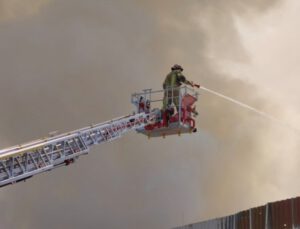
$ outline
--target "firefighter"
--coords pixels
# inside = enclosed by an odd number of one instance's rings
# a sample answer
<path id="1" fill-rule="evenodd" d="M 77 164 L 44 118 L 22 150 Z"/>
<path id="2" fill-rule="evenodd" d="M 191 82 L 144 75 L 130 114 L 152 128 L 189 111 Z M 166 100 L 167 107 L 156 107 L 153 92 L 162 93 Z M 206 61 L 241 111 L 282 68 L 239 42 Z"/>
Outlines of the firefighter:
<path id="1" fill-rule="evenodd" d="M 179 88 L 182 84 L 183 83 L 188 85 L 193 86 L 193 83 L 187 80 L 186 79 L 184 75 L 182 73 L 183 69 L 180 65 L 176 64 L 172 67 L 171 68 L 171 72 L 167 75 L 163 84 L 163 89 L 165 90 L 164 94 L 163 105 L 163 109 L 161 110 L 165 111 L 171 107 L 173 102 L 176 107 L 178 113 L 179 111 Z"/>

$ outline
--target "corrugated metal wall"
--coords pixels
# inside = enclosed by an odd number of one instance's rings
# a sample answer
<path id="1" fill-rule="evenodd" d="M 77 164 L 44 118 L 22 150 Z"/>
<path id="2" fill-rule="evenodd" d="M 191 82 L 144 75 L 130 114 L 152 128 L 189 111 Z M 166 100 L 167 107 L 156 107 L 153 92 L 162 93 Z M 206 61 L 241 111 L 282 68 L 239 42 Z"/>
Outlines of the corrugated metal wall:
<path id="1" fill-rule="evenodd" d="M 300 197 L 295 198 L 271 203 L 264 206 L 259 207 L 240 212 L 234 215 L 229 216 L 189 225 L 183 226 L 175 229 L 300 229 Z"/>

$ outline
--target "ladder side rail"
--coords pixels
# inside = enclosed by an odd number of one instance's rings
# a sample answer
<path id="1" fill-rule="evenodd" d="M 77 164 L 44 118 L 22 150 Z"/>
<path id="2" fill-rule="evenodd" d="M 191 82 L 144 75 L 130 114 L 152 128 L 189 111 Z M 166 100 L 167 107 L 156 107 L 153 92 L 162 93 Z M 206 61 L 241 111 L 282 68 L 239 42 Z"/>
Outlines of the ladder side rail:
<path id="1" fill-rule="evenodd" d="M 91 146 L 102 143 L 112 141 L 120 137 L 127 132 L 144 126 L 155 118 L 155 114 L 150 113 L 150 114 L 141 113 L 136 115 L 127 116 L 122 119 L 113 120 L 102 125 L 100 124 L 87 128 L 80 129 L 83 131 L 72 132 L 71 134 L 66 134 L 56 138 L 52 138 L 52 140 L 47 140 L 40 144 L 40 141 L 36 141 L 36 145 L 31 145 L 21 149 L 17 149 L 11 152 L 0 155 L 0 187 L 6 185 L 20 181 L 40 173 L 51 170 L 54 168 L 69 164 L 83 154 L 87 154 Z M 105 131 L 111 137 L 105 137 Z"/>
<path id="2" fill-rule="evenodd" d="M 117 122 L 123 119 L 128 120 L 133 118 L 137 118 L 144 115 L 144 113 L 140 113 L 142 114 L 138 114 L 131 116 L 126 116 L 122 118 L 118 119 L 115 119 L 108 122 L 102 123 L 88 127 L 80 129 L 79 130 L 63 134 L 57 136 L 42 140 L 38 140 L 34 142 L 36 143 L 31 145 L 25 144 L 24 143 L 25 148 L 21 145 L 16 148 L 14 148 L 14 150 L 6 152 L 2 152 L 5 150 L 0 151 L 0 159 L 4 157 L 9 157 L 13 154 L 18 154 L 18 153 L 22 154 L 23 152 L 31 150 L 36 148 L 43 147 L 46 145 L 54 144 L 59 141 L 62 141 L 66 139 L 70 139 L 82 134 L 92 131 L 93 131 L 107 127 L 111 127 L 110 126 L 112 123 Z"/>
<path id="3" fill-rule="evenodd" d="M 113 122 L 127 118 L 131 117 L 133 115 L 127 115 L 129 116 L 125 116 L 121 117 L 108 121 L 94 125 L 93 125 L 76 130 L 70 132 L 57 135 L 52 137 L 47 137 L 49 138 L 35 140 L 25 144 L 13 146 L 5 149 L 0 150 L 0 158 L 3 156 L 8 155 L 13 152 L 20 151 L 34 147 L 36 147 L 41 146 L 45 144 L 45 142 L 52 143 L 64 138 L 78 135 L 78 133 L 83 133 L 90 130 L 96 129 L 105 125 L 110 125 L 112 121 Z"/>

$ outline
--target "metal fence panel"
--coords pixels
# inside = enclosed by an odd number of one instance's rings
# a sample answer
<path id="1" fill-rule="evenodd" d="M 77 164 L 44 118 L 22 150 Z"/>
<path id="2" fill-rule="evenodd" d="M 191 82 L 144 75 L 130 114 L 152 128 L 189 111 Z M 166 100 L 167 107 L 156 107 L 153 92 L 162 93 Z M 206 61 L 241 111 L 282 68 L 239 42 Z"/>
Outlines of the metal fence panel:
<path id="1" fill-rule="evenodd" d="M 176 228 L 177 229 L 300 229 L 300 197 L 289 199 L 275 202 L 262 206 L 243 211 L 236 214 L 225 217 L 188 225 Z"/>

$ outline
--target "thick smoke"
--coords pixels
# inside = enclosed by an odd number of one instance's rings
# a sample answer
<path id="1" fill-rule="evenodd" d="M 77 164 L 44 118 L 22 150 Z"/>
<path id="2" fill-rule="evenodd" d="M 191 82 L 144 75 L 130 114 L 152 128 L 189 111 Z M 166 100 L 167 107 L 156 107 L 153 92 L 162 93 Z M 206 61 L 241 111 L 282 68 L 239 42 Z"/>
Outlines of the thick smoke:
<path id="1" fill-rule="evenodd" d="M 0 3 L 0 21 L 15 20 L 19 20 L 23 18 L 24 17 L 31 16 L 39 13 L 39 12 L 43 6 L 47 4 L 50 0 L 28 0 L 24 1 L 20 0 L 1 0 Z"/>
<path id="2" fill-rule="evenodd" d="M 37 13 L 19 19 L 2 21 L 0 25 L 0 103 L 2 108 L 0 126 L 3 147 L 44 136 L 49 132 L 55 130 L 65 131 L 128 114 L 132 109 L 129 103 L 130 93 L 145 88 L 159 88 L 171 65 L 175 63 L 182 64 L 189 79 L 241 100 L 267 112 L 280 116 L 279 107 L 272 101 L 265 99 L 253 85 L 220 72 L 217 64 L 219 60 L 225 59 L 244 64 L 252 60 L 241 43 L 234 19 L 240 17 L 246 20 L 255 20 L 268 10 L 278 6 L 279 2 L 274 0 L 220 1 L 145 1 L 51 0 Z M 287 132 L 258 116 L 215 97 L 202 93 L 198 106 L 200 113 L 198 134 L 187 136 L 148 140 L 142 136 L 132 133 L 115 142 L 95 147 L 89 156 L 81 158 L 79 162 L 69 167 L 34 177 L 26 182 L 1 189 L 1 226 L 11 228 L 166 228 L 227 214 L 288 195 L 293 195 L 297 188 L 284 189 L 279 185 L 291 185 L 293 180 L 279 180 L 275 177 L 285 171 L 289 176 L 296 177 L 299 171 L 287 171 L 283 169 L 287 162 L 282 161 L 281 154 L 289 152 L 279 142 Z M 291 141 L 288 150 L 300 148 Z"/>

